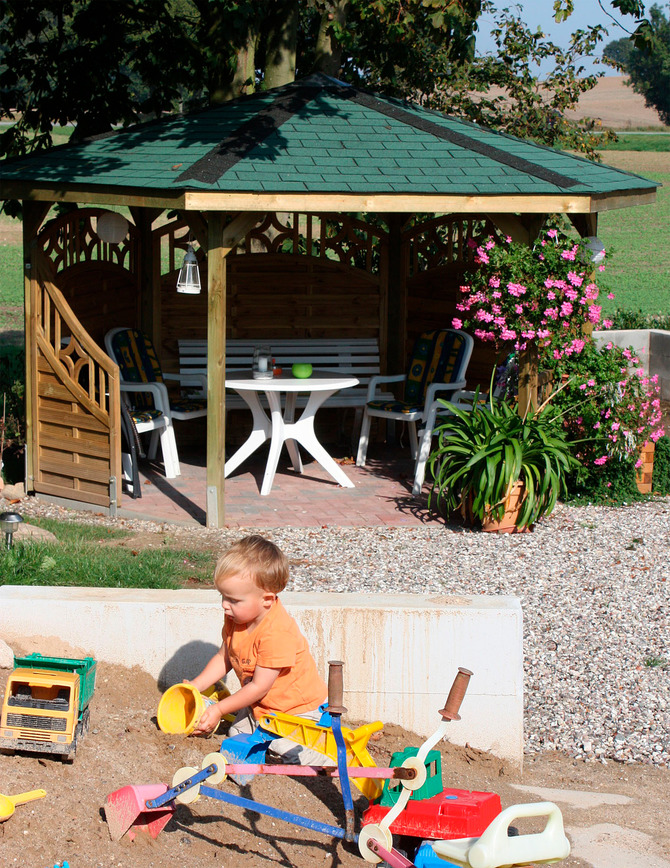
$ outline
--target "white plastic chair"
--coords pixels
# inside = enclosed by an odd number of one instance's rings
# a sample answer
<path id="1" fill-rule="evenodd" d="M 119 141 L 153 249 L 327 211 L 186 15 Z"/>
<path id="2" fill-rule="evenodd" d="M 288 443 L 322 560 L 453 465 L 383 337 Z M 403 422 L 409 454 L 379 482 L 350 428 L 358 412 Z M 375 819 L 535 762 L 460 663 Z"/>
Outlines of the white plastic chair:
<path id="1" fill-rule="evenodd" d="M 118 327 L 107 331 L 104 340 L 107 353 L 119 366 L 122 397 L 130 411 L 138 434 L 151 433 L 150 444 L 147 453 L 150 459 L 155 458 L 159 439 L 161 444 L 166 478 L 173 478 L 180 475 L 179 459 L 172 420 L 196 418 L 207 414 L 206 406 L 204 401 L 189 401 L 182 405 L 171 405 L 164 380 L 182 380 L 179 375 L 163 374 L 153 347 L 148 338 L 140 332 L 126 327 Z M 123 337 L 136 343 L 142 351 L 131 359 L 125 354 Z M 144 402 L 131 400 L 130 394 L 140 395 L 145 394 L 151 395 L 151 407 Z M 128 374 L 133 368 L 138 371 L 139 381 L 129 379 Z M 195 375 L 189 375 L 188 382 L 193 384 Z M 150 360 L 143 364 L 140 357 Z"/>
<path id="2" fill-rule="evenodd" d="M 474 342 L 472 337 L 463 331 L 454 329 L 444 329 L 424 333 L 417 339 L 408 372 L 404 374 L 374 376 L 369 382 L 356 462 L 357 466 L 365 466 L 371 421 L 375 417 L 407 423 L 409 428 L 411 455 L 416 460 L 418 453 L 417 422 L 426 422 L 430 409 L 439 395 L 446 397 L 466 386 L 465 374 L 472 352 Z M 412 386 L 415 394 L 398 401 L 379 400 L 375 390 L 381 383 L 401 383 Z"/>
<path id="3" fill-rule="evenodd" d="M 431 843 L 432 848 L 441 859 L 469 868 L 498 868 L 509 866 L 556 862 L 566 858 L 570 852 L 570 844 L 565 834 L 561 812 L 557 805 L 549 801 L 512 806 L 502 811 L 489 825 L 480 837 L 437 841 Z M 548 816 L 543 832 L 509 836 L 509 826 L 517 819 Z"/>
<path id="4" fill-rule="evenodd" d="M 420 495 L 425 478 L 426 464 L 430 454 L 436 425 L 444 423 L 450 415 L 454 415 L 449 408 L 454 407 L 467 411 L 472 409 L 475 391 L 460 389 L 454 393 L 447 406 L 439 400 L 434 401 L 431 405 L 426 416 L 425 424 L 418 434 L 419 443 L 415 465 L 414 479 L 412 492 L 414 496 Z M 488 401 L 488 393 L 479 392 L 479 401 Z"/>

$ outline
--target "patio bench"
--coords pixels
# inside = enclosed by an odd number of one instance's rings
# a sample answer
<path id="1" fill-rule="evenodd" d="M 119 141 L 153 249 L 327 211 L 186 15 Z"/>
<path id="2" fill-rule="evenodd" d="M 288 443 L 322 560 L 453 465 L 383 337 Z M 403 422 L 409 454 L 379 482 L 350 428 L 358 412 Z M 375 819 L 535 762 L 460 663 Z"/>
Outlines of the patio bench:
<path id="1" fill-rule="evenodd" d="M 235 371 L 251 369 L 254 347 L 259 346 L 268 346 L 277 366 L 282 367 L 288 374 L 293 363 L 310 362 L 316 370 L 325 370 L 356 376 L 359 380 L 359 385 L 336 393 L 325 401 L 323 407 L 353 408 L 355 412 L 354 431 L 358 430 L 367 398 L 368 383 L 372 377 L 380 374 L 380 357 L 379 344 L 377 338 L 303 338 L 255 340 L 234 338 L 226 340 L 226 376 Z M 203 378 L 207 373 L 207 341 L 203 339 L 178 339 L 179 372 L 182 377 L 192 375 L 192 385 L 195 395 L 203 396 Z M 246 404 L 238 394 L 229 391 L 226 395 L 226 410 L 246 408 Z M 297 407 L 305 407 L 307 400 L 307 395 L 298 395 Z M 388 399 L 393 399 L 393 393 L 384 393 Z M 181 382 L 188 386 L 189 379 Z"/>

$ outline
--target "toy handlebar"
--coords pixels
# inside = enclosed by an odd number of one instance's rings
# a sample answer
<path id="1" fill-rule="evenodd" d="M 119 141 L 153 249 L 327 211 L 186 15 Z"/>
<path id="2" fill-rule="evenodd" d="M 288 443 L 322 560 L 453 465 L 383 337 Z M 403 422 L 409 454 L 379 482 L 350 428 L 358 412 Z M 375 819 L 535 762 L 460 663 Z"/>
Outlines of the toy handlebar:
<path id="1" fill-rule="evenodd" d="M 341 661 L 329 661 L 328 690 L 328 709 L 329 713 L 339 715 L 344 713 L 348 710 L 343 705 L 343 667 L 344 663 Z"/>
<path id="2" fill-rule="evenodd" d="M 459 667 L 446 701 L 445 707 L 439 711 L 444 720 L 461 720 L 460 716 L 458 712 L 467 689 L 472 672 L 465 668 Z"/>

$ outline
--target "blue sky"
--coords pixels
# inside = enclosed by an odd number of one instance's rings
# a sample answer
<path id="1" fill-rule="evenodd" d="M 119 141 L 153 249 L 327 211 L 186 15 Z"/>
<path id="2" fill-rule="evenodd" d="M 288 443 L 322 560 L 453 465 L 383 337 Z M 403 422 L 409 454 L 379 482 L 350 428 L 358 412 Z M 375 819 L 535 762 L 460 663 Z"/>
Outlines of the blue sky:
<path id="1" fill-rule="evenodd" d="M 553 18 L 553 0 L 524 0 L 504 2 L 497 0 L 495 4 L 498 8 L 520 6 L 523 10 L 521 17 L 532 30 L 540 26 L 554 43 L 563 48 L 568 47 L 570 34 L 578 29 L 584 29 L 590 25 L 603 24 L 610 32 L 603 42 L 599 44 L 599 53 L 609 41 L 628 35 L 603 11 L 597 0 L 575 0 L 575 10 L 568 20 L 557 25 Z M 476 49 L 478 54 L 484 54 L 494 49 L 494 42 L 488 31 L 494 22 L 492 15 L 482 15 L 479 20 L 479 32 L 477 36 Z M 635 19 L 630 16 L 621 16 L 618 11 L 613 9 L 608 0 L 602 0 L 604 8 L 609 12 L 630 31 L 635 30 Z M 596 71 L 603 71 L 608 75 L 618 74 L 609 67 L 595 64 L 586 57 L 582 61 L 587 74 Z M 665 3 L 661 0 L 660 5 Z"/>

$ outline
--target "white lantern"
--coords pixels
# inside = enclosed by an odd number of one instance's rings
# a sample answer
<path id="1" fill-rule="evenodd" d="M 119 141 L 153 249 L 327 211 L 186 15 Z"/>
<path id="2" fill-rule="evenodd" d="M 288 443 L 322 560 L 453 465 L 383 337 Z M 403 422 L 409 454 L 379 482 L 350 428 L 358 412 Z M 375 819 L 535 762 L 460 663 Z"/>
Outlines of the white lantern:
<path id="1" fill-rule="evenodd" d="M 201 290 L 200 278 L 197 260 L 194 250 L 189 242 L 177 282 L 177 292 L 187 294 L 199 294 Z"/>
<path id="2" fill-rule="evenodd" d="M 604 244 L 602 242 L 597 236 L 589 236 L 584 239 L 586 249 L 590 255 L 590 262 L 597 265 L 602 262 L 605 258 L 606 253 Z"/>
<path id="3" fill-rule="evenodd" d="M 97 234 L 102 241 L 111 244 L 118 244 L 127 236 L 129 227 L 128 221 L 120 214 L 110 211 L 99 216 L 97 220 L 97 226 L 96 230 Z"/>

